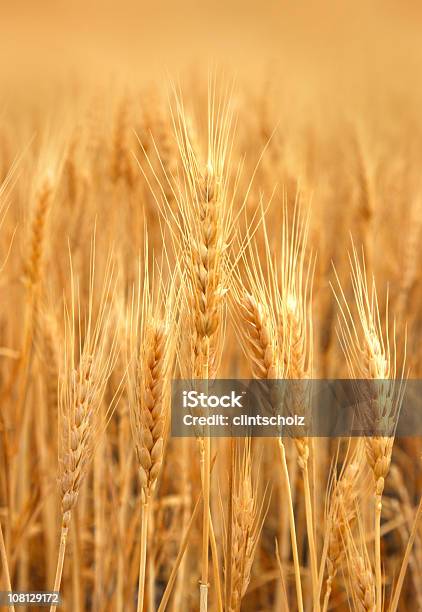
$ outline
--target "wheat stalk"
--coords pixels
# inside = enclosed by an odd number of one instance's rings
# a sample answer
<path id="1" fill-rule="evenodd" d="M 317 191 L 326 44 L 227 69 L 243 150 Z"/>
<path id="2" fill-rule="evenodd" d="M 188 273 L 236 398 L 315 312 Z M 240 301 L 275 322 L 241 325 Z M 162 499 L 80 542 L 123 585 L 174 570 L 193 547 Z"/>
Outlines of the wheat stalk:
<path id="1" fill-rule="evenodd" d="M 221 343 L 224 326 L 224 298 L 227 291 L 227 250 L 232 228 L 232 203 L 229 198 L 229 167 L 232 132 L 232 113 L 229 96 L 216 101 L 216 84 L 209 83 L 208 129 L 206 161 L 202 161 L 201 154 L 190 137 L 189 124 L 181 98 L 176 98 L 176 113 L 172 114 L 183 170 L 183 183 L 176 196 L 180 219 L 172 216 L 179 230 L 178 241 L 183 254 L 185 298 L 185 310 L 183 316 L 188 324 L 191 337 L 186 358 L 182 360 L 182 372 L 187 378 L 214 379 L 221 354 Z M 212 528 L 209 511 L 210 503 L 210 473 L 211 441 L 206 431 L 199 439 L 201 474 L 204 500 L 200 597 L 200 610 L 204 612 L 208 606 L 209 541 Z"/>
<path id="2" fill-rule="evenodd" d="M 250 296 L 241 298 L 240 303 L 243 308 L 243 316 L 249 324 L 249 331 L 246 338 L 250 353 L 253 357 L 253 374 L 266 378 L 271 377 L 266 369 L 270 362 L 270 353 L 277 351 L 277 358 L 283 367 L 278 371 L 291 380 L 289 384 L 287 398 L 288 407 L 296 413 L 303 413 L 307 408 L 306 383 L 299 382 L 309 378 L 312 366 L 312 319 L 310 310 L 312 281 L 312 266 L 305 267 L 305 257 L 308 228 L 308 219 L 302 220 L 298 203 L 295 208 L 291 232 L 289 231 L 287 208 L 284 206 L 280 264 L 273 262 L 264 215 L 261 220 L 264 233 L 264 255 L 269 278 L 267 282 L 264 278 L 260 256 L 248 243 L 245 260 L 248 282 L 261 297 L 260 307 Z M 308 464 L 310 449 L 309 441 L 306 437 L 294 438 L 298 454 L 299 466 L 303 476 L 305 496 L 305 507 L 310 557 L 314 607 L 319 609 L 317 555 L 313 522 L 313 514 Z M 271 303 L 271 307 L 266 307 L 267 319 L 273 318 L 273 326 L 277 331 L 278 342 L 271 341 L 273 331 L 267 330 L 263 320 L 263 300 Z M 280 445 L 282 462 L 284 451 Z"/>
<path id="3" fill-rule="evenodd" d="M 273 287 L 274 297 L 279 324 L 280 344 L 284 350 L 285 367 L 286 377 L 291 379 L 288 403 L 296 414 L 306 414 L 310 400 L 307 393 L 308 385 L 304 381 L 312 376 L 312 315 L 311 311 L 312 291 L 312 260 L 305 266 L 305 261 L 309 223 L 309 217 L 302 219 L 298 199 L 294 211 L 291 231 L 288 226 L 289 219 L 286 204 L 284 208 L 280 268 L 281 279 L 278 283 L 277 268 L 271 271 L 274 279 Z M 304 483 L 306 521 L 309 546 L 314 609 L 319 610 L 317 557 L 309 472 L 310 443 L 308 437 L 294 438 L 298 456 L 298 460 Z M 269 245 L 266 239 L 266 251 L 269 257 Z"/>
<path id="4" fill-rule="evenodd" d="M 232 508 L 228 519 L 231 523 L 231 528 L 227 530 L 225 557 L 225 566 L 227 583 L 226 590 L 226 609 L 232 612 L 236 612 L 240 610 L 242 598 L 245 594 L 249 584 L 252 566 L 263 521 L 262 508 L 258 503 L 256 488 L 252 478 L 252 468 L 251 441 L 246 439 L 242 454 L 238 447 L 230 467 L 233 472 L 232 485 L 230 493 L 232 497 Z"/>
<path id="5" fill-rule="evenodd" d="M 357 517 L 356 498 L 359 478 L 361 474 L 362 454 L 361 445 L 357 446 L 352 457 L 347 459 L 343 465 L 340 475 L 333 483 L 330 497 L 326 528 L 328 540 L 327 562 L 328 572 L 323 610 L 327 611 L 330 598 L 333 581 L 341 565 L 345 552 L 345 544 L 347 536 Z"/>
<path id="6" fill-rule="evenodd" d="M 81 319 L 79 292 L 71 269 L 72 301 L 70 311 L 66 308 L 66 331 L 64 355 L 64 370 L 63 377 L 60 381 L 59 406 L 59 481 L 62 515 L 59 552 L 53 591 L 59 591 L 61 582 L 68 534 L 72 512 L 76 504 L 82 483 L 89 469 L 95 448 L 106 423 L 98 417 L 107 382 L 115 364 L 117 347 L 115 334 L 110 333 L 110 319 L 111 315 L 110 298 L 113 293 L 113 271 L 111 258 L 108 263 L 100 296 L 98 312 L 95 317 L 94 306 L 95 243 L 93 241 L 89 290 L 88 310 L 85 325 Z M 53 605 L 49 608 L 53 612 L 57 606 Z"/>
<path id="7" fill-rule="evenodd" d="M 172 288 L 156 287 L 154 276 L 150 280 L 147 262 L 148 254 L 146 250 L 144 276 L 138 284 L 137 305 L 132 307 L 128 329 L 129 334 L 130 360 L 128 365 L 129 407 L 132 434 L 137 460 L 141 491 L 141 546 L 137 609 L 140 612 L 143 608 L 147 551 L 148 527 L 152 497 L 162 465 L 169 408 L 169 389 L 173 363 L 175 329 L 172 325 L 175 304 Z"/>
<path id="8" fill-rule="evenodd" d="M 363 391 L 361 386 L 359 401 L 364 401 L 366 406 L 361 417 L 364 425 L 369 428 L 369 435 L 364 436 L 367 461 L 374 479 L 375 517 L 375 554 L 376 600 L 377 611 L 381 609 L 382 601 L 381 544 L 380 529 L 383 491 L 391 460 L 395 428 L 400 408 L 403 390 L 402 381 L 404 374 L 404 358 L 401 372 L 397 372 L 395 335 L 393 339 L 393 352 L 390 348 L 388 306 L 388 296 L 386 303 L 385 326 L 386 330 L 385 339 L 382 329 L 376 288 L 373 280 L 371 291 L 368 286 L 364 262 L 360 264 L 357 252 L 353 245 L 351 261 L 353 292 L 357 309 L 357 322 L 355 323 L 340 285 L 340 294 L 343 304 L 337 299 L 341 312 L 341 322 L 340 340 L 348 363 L 349 371 L 353 377 L 369 381 Z M 400 378 L 396 380 L 397 373 Z"/>
<path id="9" fill-rule="evenodd" d="M 275 315 L 264 289 L 260 284 L 259 276 L 253 275 L 251 281 L 256 292 L 256 296 L 244 290 L 242 285 L 238 283 L 234 286 L 235 300 L 235 313 L 239 334 L 244 343 L 246 353 L 250 360 L 255 378 L 265 380 L 277 379 L 283 371 L 283 362 L 280 358 L 276 341 L 277 335 L 277 325 Z M 303 611 L 303 602 L 300 569 L 292 495 L 284 445 L 282 439 L 278 436 L 277 441 L 286 493 L 289 522 L 295 574 L 295 580 L 298 610 Z M 271 391 L 268 398 L 271 406 Z"/>

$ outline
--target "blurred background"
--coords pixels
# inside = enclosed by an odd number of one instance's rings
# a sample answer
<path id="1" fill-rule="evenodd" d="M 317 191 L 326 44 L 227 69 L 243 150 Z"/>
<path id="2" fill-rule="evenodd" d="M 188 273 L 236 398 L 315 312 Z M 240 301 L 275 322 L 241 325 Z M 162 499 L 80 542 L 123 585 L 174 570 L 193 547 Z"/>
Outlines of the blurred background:
<path id="1" fill-rule="evenodd" d="M 0 11 L 0 54 L 3 104 L 14 87 L 25 97 L 32 98 L 40 88 L 58 88 L 71 79 L 92 82 L 106 78 L 111 88 L 115 78 L 129 83 L 147 80 L 167 71 L 173 74 L 189 69 L 205 72 L 211 63 L 218 60 L 240 77 L 266 77 L 270 73 L 278 76 L 286 90 L 301 89 L 303 96 L 316 89 L 322 92 L 335 82 L 329 96 L 348 97 L 352 94 L 369 95 L 365 86 L 370 80 L 379 86 L 382 82 L 398 90 L 408 88 L 409 96 L 414 93 L 411 84 L 417 86 L 422 57 L 420 34 L 422 23 L 422 8 L 419 2 L 406 0 L 399 2 L 375 0 L 370 2 L 330 0 L 299 2 L 287 1 L 193 0 L 145 2 L 131 0 L 61 1 L 3 2 Z"/>

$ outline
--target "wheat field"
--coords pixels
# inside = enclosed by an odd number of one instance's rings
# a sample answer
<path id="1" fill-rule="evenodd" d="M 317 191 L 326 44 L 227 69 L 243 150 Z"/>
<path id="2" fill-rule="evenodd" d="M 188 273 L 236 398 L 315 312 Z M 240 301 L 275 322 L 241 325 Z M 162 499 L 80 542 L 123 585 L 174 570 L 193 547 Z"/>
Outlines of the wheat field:
<path id="1" fill-rule="evenodd" d="M 171 436 L 171 380 L 255 379 L 259 380 L 364 379 L 373 393 L 371 420 L 393 419 L 397 406 L 377 390 L 379 381 L 398 394 L 404 380 L 422 377 L 422 226 L 421 9 L 415 2 L 312 2 L 307 6 L 271 2 L 137 3 L 127 0 L 121 3 L 101 2 L 0 7 L 0 591 L 59 591 L 65 612 L 241 611 L 422 610 L 422 437 L 381 435 L 362 437 L 213 437 L 201 429 L 192 437 Z M 296 407 L 308 409 L 299 384 L 292 395 Z M 18 601 L 9 610 L 31 609 Z"/>

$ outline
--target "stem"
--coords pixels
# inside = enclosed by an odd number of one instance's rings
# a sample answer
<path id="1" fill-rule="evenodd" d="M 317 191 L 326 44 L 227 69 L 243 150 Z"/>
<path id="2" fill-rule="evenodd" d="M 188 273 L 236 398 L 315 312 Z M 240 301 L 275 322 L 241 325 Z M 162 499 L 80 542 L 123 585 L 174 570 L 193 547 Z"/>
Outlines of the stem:
<path id="1" fill-rule="evenodd" d="M 139 574 L 138 593 L 137 612 L 142 612 L 143 608 L 145 585 L 145 573 L 146 565 L 147 545 L 148 529 L 149 499 L 147 495 L 142 503 L 141 510 L 141 539 L 140 562 Z M 141 495 L 145 495 L 144 491 Z"/>
<path id="2" fill-rule="evenodd" d="M 103 446 L 101 443 L 94 456 L 93 478 L 94 500 L 94 517 L 95 525 L 94 548 L 94 564 L 95 570 L 94 593 L 94 607 L 100 607 L 103 596 L 103 567 L 104 556 L 103 543 L 103 488 L 102 484 L 104 481 L 103 458 Z"/>
<path id="3" fill-rule="evenodd" d="M 218 612 L 223 612 L 223 608 L 221 586 L 219 570 L 218 559 L 218 553 L 215 535 L 213 527 L 212 519 L 211 515 L 211 511 L 209 508 L 210 534 L 210 540 L 212 556 L 213 565 L 214 581 L 216 590 L 217 598 L 217 608 Z"/>
<path id="4" fill-rule="evenodd" d="M 208 425 L 206 433 L 201 442 L 201 453 L 203 453 L 201 458 L 202 466 L 203 507 L 202 561 L 201 565 L 202 569 L 200 588 L 200 612 L 206 612 L 208 608 L 208 590 L 209 586 L 208 582 L 209 564 L 209 522 L 210 516 L 209 512 L 210 504 L 210 463 L 211 459 L 210 454 L 210 446 L 209 427 Z M 208 388 L 209 364 L 209 337 L 205 339 L 206 344 L 205 359 L 203 371 L 203 375 L 207 382 Z"/>
<path id="5" fill-rule="evenodd" d="M 82 585 L 80 561 L 80 546 L 79 535 L 80 531 L 78 529 L 79 524 L 78 517 L 77 508 L 75 508 L 75 516 L 72 525 L 72 540 L 74 544 L 73 549 L 72 569 L 73 587 L 73 600 L 74 612 L 80 612 L 82 608 L 81 603 L 82 600 L 81 595 L 81 585 Z"/>
<path id="6" fill-rule="evenodd" d="M 232 553 L 233 531 L 233 478 L 235 455 L 234 439 L 230 437 L 230 457 L 229 480 L 228 505 L 228 514 L 227 537 L 227 568 L 225 574 L 225 603 L 229 602 L 232 589 Z"/>
<path id="7" fill-rule="evenodd" d="M 303 475 L 305 500 L 305 508 L 307 531 L 310 555 L 311 573 L 313 600 L 313 609 L 317 612 L 320 610 L 318 591 L 318 575 L 317 560 L 315 538 L 313 520 L 313 516 L 308 467 L 307 461 L 302 471 Z"/>
<path id="8" fill-rule="evenodd" d="M 12 591 L 11 584 L 9 568 L 8 564 L 5 544 L 3 534 L 1 523 L 0 524 L 0 556 L 5 576 L 6 590 L 10 592 Z M 8 606 L 10 612 L 15 612 L 14 604 L 10 604 L 12 605 Z"/>
<path id="9" fill-rule="evenodd" d="M 380 528 L 381 522 L 382 500 L 381 495 L 376 495 L 375 500 L 375 564 L 376 586 L 376 608 L 377 612 L 381 612 L 382 608 L 382 584 L 381 561 L 381 539 Z"/>
<path id="10" fill-rule="evenodd" d="M 329 526 L 325 534 L 323 547 L 321 560 L 320 565 L 318 583 L 318 601 L 321 594 L 323 583 L 326 562 L 328 553 L 329 541 L 329 532 L 328 534 Z M 328 588 L 328 583 L 327 586 Z"/>
<path id="11" fill-rule="evenodd" d="M 389 612 L 396 612 L 404 579 L 410 559 L 410 555 L 417 533 L 419 522 L 422 516 L 422 498 L 421 496 L 415 516 L 403 559 L 393 597 L 389 610 Z"/>
<path id="12" fill-rule="evenodd" d="M 154 532 L 154 512 L 152 511 L 149 516 L 149 523 L 148 528 L 150 547 L 150 553 L 148 556 L 147 565 L 148 587 L 148 612 L 155 612 L 155 572 L 154 555 L 153 542 L 152 536 Z"/>
<path id="13" fill-rule="evenodd" d="M 206 612 L 208 605 L 207 601 L 208 597 L 209 548 L 209 519 L 210 491 L 210 477 L 209 472 L 210 450 L 210 439 L 206 437 L 201 440 L 201 453 L 203 493 L 203 520 L 202 557 L 202 561 L 201 565 L 202 569 L 200 588 L 200 612 Z"/>
<path id="14" fill-rule="evenodd" d="M 189 524 L 189 519 L 191 511 L 191 488 L 188 480 L 189 458 L 188 447 L 189 438 L 183 438 L 181 443 L 182 447 L 181 452 L 181 467 L 182 489 L 183 510 L 182 521 L 182 525 L 181 534 L 185 533 Z M 186 559 L 184 555 L 180 563 L 180 570 L 178 574 L 177 583 L 174 594 L 174 610 L 180 609 L 182 604 L 186 570 Z"/>
<path id="15" fill-rule="evenodd" d="M 284 612 L 289 610 L 288 597 L 287 593 L 285 580 L 283 566 L 281 558 L 280 559 L 279 548 L 277 538 L 275 538 L 275 553 L 280 575 L 281 589 L 282 598 L 280 604 L 276 609 L 280 609 Z"/>
<path id="16" fill-rule="evenodd" d="M 43 528 L 46 540 L 45 544 L 46 552 L 45 556 L 46 560 L 46 572 L 48 584 L 52 583 L 54 578 L 55 564 L 56 514 L 55 501 L 52 496 L 49 496 L 49 492 L 47 479 L 41 477 L 40 482 L 41 496 L 45 500 L 42 510 L 42 516 Z M 51 456 L 49 448 L 45 443 L 45 438 L 47 430 L 48 410 L 49 405 L 47 401 L 43 401 L 40 408 L 39 417 L 35 419 L 35 425 L 36 441 L 40 462 L 40 470 L 42 474 L 47 474 L 49 470 Z"/>
<path id="17" fill-rule="evenodd" d="M 68 527 L 62 524 L 61 531 L 60 540 L 60 544 L 55 578 L 53 590 L 55 592 L 59 592 L 61 584 L 64 562 L 67 541 Z M 54 603 L 50 608 L 50 612 L 55 612 L 57 607 Z"/>
<path id="18" fill-rule="evenodd" d="M 289 522 L 290 526 L 291 542 L 293 556 L 297 601 L 298 611 L 303 612 L 303 603 L 301 583 L 300 568 L 296 534 L 295 521 L 293 507 L 290 484 L 284 445 L 280 437 L 278 440 L 278 446 L 279 450 L 286 493 L 287 494 Z"/>
<path id="19" fill-rule="evenodd" d="M 283 512 L 280 521 L 279 527 L 280 559 L 283 565 L 287 565 L 289 563 L 291 547 L 291 542 L 289 534 L 290 530 L 290 521 L 288 512 Z M 276 600 L 276 609 L 280 609 L 283 595 L 283 588 L 281 584 L 277 587 Z M 294 460 L 291 466 L 291 479 L 294 483 L 296 480 L 296 473 L 299 468 L 297 460 Z M 290 590 L 290 584 L 286 587 Z"/>
<path id="20" fill-rule="evenodd" d="M 123 424 L 119 431 L 120 463 L 120 499 L 118 520 L 119 530 L 119 539 L 117 569 L 117 585 L 116 612 L 123 612 L 124 608 L 125 584 L 125 556 L 124 552 L 125 548 L 125 531 L 127 512 L 127 501 L 129 498 L 129 489 L 131 480 L 132 454 L 131 446 L 128 453 L 126 452 L 128 437 L 123 430 Z"/>

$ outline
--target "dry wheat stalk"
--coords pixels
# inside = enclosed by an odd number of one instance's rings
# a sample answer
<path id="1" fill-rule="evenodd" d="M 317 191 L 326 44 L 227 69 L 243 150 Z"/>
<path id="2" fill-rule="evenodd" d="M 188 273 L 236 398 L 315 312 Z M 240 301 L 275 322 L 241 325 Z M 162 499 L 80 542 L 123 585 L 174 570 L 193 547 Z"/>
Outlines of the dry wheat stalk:
<path id="1" fill-rule="evenodd" d="M 132 433 L 138 465 L 141 489 L 141 548 L 137 610 L 143 610 L 148 531 L 151 500 L 163 462 L 165 440 L 169 414 L 170 386 L 173 364 L 176 331 L 173 325 L 175 304 L 172 287 L 155 286 L 154 274 L 150 280 L 147 263 L 148 255 L 146 250 L 143 282 L 138 282 L 137 303 L 132 309 L 128 329 L 129 336 L 128 341 L 130 349 L 128 369 L 129 410 Z"/>
<path id="2" fill-rule="evenodd" d="M 245 346 L 244 350 L 250 361 L 255 378 L 268 380 L 281 378 L 284 365 L 277 343 L 277 321 L 264 284 L 252 257 L 251 267 L 247 267 L 250 283 L 255 294 L 245 291 L 239 278 L 234 285 L 234 314 L 239 337 Z M 303 610 L 303 604 L 299 557 L 298 553 L 295 521 L 290 482 L 286 459 L 285 448 L 280 435 L 277 440 L 277 444 L 281 462 L 283 477 L 288 504 L 288 513 L 295 574 L 295 580 L 298 610 Z M 271 391 L 267 401 L 271 404 L 273 398 Z"/>
<path id="3" fill-rule="evenodd" d="M 246 265 L 248 281 L 272 306 L 274 325 L 278 332 L 277 343 L 269 332 L 262 334 L 261 322 L 262 316 L 256 304 L 249 298 L 249 305 L 242 297 L 243 315 L 249 323 L 249 332 L 246 337 L 249 348 L 257 354 L 254 365 L 255 376 L 259 367 L 260 357 L 265 359 L 265 353 L 272 342 L 274 350 L 278 351 L 277 358 L 282 365 L 279 374 L 291 379 L 286 398 L 289 410 L 302 415 L 308 409 L 309 399 L 306 393 L 306 383 L 299 382 L 310 377 L 312 365 L 312 321 L 310 308 L 312 280 L 311 265 L 305 266 L 305 259 L 308 228 L 308 219 L 302 220 L 298 203 L 294 212 L 291 232 L 288 227 L 288 217 L 286 204 L 284 209 L 280 264 L 273 262 L 265 219 L 261 220 L 264 231 L 264 250 L 265 264 L 269 273 L 268 283 L 262 276 L 262 253 L 254 252 L 249 243 L 247 250 L 248 261 Z M 306 517 L 310 555 L 314 606 L 318 610 L 318 573 L 308 461 L 310 452 L 308 439 L 303 437 L 295 439 L 300 466 L 304 481 Z M 261 340 L 269 344 L 265 348 L 261 346 L 261 356 L 258 348 Z M 261 374 L 265 373 L 265 369 L 261 367 Z M 267 319 L 270 310 L 267 305 Z"/>
<path id="4" fill-rule="evenodd" d="M 367 380 L 366 387 L 360 386 L 358 401 L 365 403 L 360 415 L 363 425 L 368 428 L 368 435 L 364 436 L 367 461 L 374 478 L 375 512 L 375 566 L 376 576 L 377 610 L 381 610 L 382 596 L 382 579 L 381 572 L 380 527 L 384 486 L 391 460 L 395 428 L 399 412 L 403 388 L 404 362 L 400 373 L 397 369 L 395 329 L 393 336 L 393 352 L 390 348 L 388 306 L 388 297 L 386 303 L 385 326 L 385 340 L 382 328 L 375 282 L 369 290 L 366 274 L 365 265 L 361 265 L 355 247 L 350 258 L 353 292 L 357 309 L 357 321 L 354 320 L 340 285 L 339 293 L 342 299 L 342 305 L 337 298 L 341 312 L 341 322 L 340 338 L 352 377 Z"/>
<path id="5" fill-rule="evenodd" d="M 312 259 L 306 264 L 306 252 L 309 224 L 309 217 L 302 218 L 298 199 L 293 214 L 291 231 L 288 225 L 289 220 L 286 203 L 284 207 L 280 269 L 280 280 L 278 282 L 277 263 L 272 271 L 274 299 L 276 306 L 280 338 L 280 345 L 284 350 L 285 370 L 286 377 L 291 380 L 287 399 L 288 407 L 294 414 L 309 414 L 309 404 L 308 385 L 305 381 L 312 376 L 312 361 L 313 349 L 311 304 L 312 298 Z M 298 456 L 298 460 L 304 483 L 306 520 L 309 545 L 314 608 L 319 610 L 317 557 L 309 472 L 310 441 L 307 437 L 294 438 Z M 267 247 L 266 251 L 269 257 L 269 246 L 266 240 Z"/>
<path id="6" fill-rule="evenodd" d="M 330 496 L 329 503 L 326 528 L 328 536 L 327 562 L 328 574 L 326 582 L 326 590 L 323 609 L 327 611 L 333 581 L 340 567 L 345 554 L 345 544 L 348 532 L 352 527 L 357 517 L 356 496 L 358 492 L 358 482 L 361 474 L 362 460 L 362 449 L 359 444 L 352 456 L 345 461 L 338 479 L 334 479 Z"/>
<path id="7" fill-rule="evenodd" d="M 208 125 L 206 162 L 190 137 L 186 115 L 181 98 L 176 98 L 176 111 L 173 115 L 176 137 L 182 162 L 183 176 L 176 198 L 179 211 L 179 217 L 169 211 L 168 216 L 173 218 L 179 230 L 178 242 L 183 254 L 185 301 L 186 307 L 182 315 L 188 325 L 190 337 L 186 359 L 182 361 L 182 376 L 207 380 L 215 377 L 221 355 L 222 332 L 224 328 L 225 296 L 228 284 L 227 250 L 232 230 L 232 201 L 229 196 L 230 160 L 232 141 L 232 111 L 230 103 L 230 92 L 223 94 L 221 99 L 217 101 L 216 84 L 209 83 Z M 200 612 L 207 610 L 208 600 L 209 534 L 211 529 L 209 512 L 210 498 L 210 474 L 211 444 L 208 434 L 199 438 L 201 471 L 204 500 L 202 544 L 202 574 L 200 588 Z"/>
<path id="8" fill-rule="evenodd" d="M 233 471 L 232 488 L 230 494 L 232 498 L 231 512 L 229 516 L 231 523 L 231 529 L 227 529 L 225 557 L 225 572 L 227 581 L 226 592 L 228 599 L 226 603 L 226 609 L 231 612 L 240 612 L 242 598 L 245 594 L 249 584 L 252 566 L 263 521 L 262 508 L 258 503 L 257 494 L 252 476 L 252 465 L 251 444 L 250 440 L 246 438 L 243 453 L 237 448 L 231 467 Z M 230 573 L 227 566 L 230 562 Z"/>
<path id="9" fill-rule="evenodd" d="M 70 310 L 66 309 L 66 332 L 64 352 L 64 371 L 60 381 L 59 404 L 59 481 L 62 515 L 60 545 L 55 581 L 53 591 L 59 591 L 61 582 L 67 538 L 72 512 L 76 504 L 82 483 L 89 469 L 95 448 L 108 417 L 100 418 L 100 410 L 107 382 L 115 364 L 117 347 L 116 336 L 110 329 L 111 306 L 110 299 L 113 295 L 114 287 L 113 270 L 110 258 L 107 265 L 97 313 L 95 313 L 94 294 L 97 288 L 94 282 L 95 264 L 95 243 L 93 243 L 92 252 L 88 308 L 85 322 L 81 318 L 79 291 L 71 270 L 72 301 Z M 56 610 L 53 604 L 51 611 Z M 107 412 L 112 409 L 112 404 Z"/>

